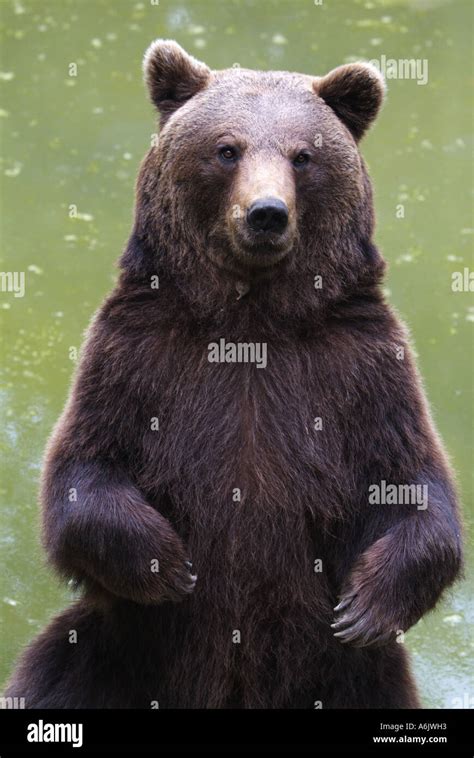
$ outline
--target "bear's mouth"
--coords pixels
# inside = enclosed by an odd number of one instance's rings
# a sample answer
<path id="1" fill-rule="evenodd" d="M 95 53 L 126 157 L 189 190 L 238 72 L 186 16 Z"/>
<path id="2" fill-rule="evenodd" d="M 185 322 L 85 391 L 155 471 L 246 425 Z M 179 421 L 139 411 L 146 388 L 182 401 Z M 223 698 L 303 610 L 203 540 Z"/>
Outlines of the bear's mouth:
<path id="1" fill-rule="evenodd" d="M 284 234 L 275 235 L 263 234 L 246 234 L 237 228 L 223 228 L 216 225 L 207 237 L 206 248 L 206 255 L 215 267 L 237 277 L 250 278 L 254 281 L 274 275 L 293 260 L 293 253 L 296 247 L 296 235 L 289 230 Z"/>
<path id="2" fill-rule="evenodd" d="M 265 268 L 272 267 L 282 261 L 290 254 L 294 244 L 293 234 L 289 231 L 283 234 L 277 234 L 266 232 L 254 232 L 250 233 L 245 229 L 241 228 L 232 231 L 230 238 L 230 245 L 233 255 L 237 262 L 248 268 Z"/>

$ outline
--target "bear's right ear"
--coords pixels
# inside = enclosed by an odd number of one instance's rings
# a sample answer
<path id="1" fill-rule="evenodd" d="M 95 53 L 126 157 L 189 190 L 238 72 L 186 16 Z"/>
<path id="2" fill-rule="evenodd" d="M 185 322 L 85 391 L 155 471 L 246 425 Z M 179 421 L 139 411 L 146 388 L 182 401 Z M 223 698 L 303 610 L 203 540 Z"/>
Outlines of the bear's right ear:
<path id="1" fill-rule="evenodd" d="M 159 111 L 163 119 L 169 116 L 183 104 L 206 86 L 211 72 L 207 66 L 186 53 L 175 41 L 158 39 L 153 42 L 147 50 L 144 57 L 143 66 L 145 80 L 151 100 Z"/>

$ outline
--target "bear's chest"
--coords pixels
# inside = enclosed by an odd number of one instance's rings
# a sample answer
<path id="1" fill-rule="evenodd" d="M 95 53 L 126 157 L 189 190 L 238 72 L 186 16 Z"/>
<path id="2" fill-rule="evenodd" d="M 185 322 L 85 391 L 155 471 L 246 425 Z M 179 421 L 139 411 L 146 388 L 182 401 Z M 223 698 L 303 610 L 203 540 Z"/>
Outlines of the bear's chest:
<path id="1" fill-rule="evenodd" d="M 229 353 L 229 360 L 209 361 L 207 345 L 181 343 L 174 349 L 146 357 L 150 366 L 133 371 L 135 376 L 153 376 L 153 381 L 142 390 L 138 404 L 139 418 L 133 429 L 141 429 L 133 456 L 135 480 L 148 499 L 173 524 L 199 565 L 201 581 L 213 581 L 214 593 L 218 575 L 225 584 L 231 571 L 236 587 L 260 587 L 263 580 L 282 589 L 287 572 L 297 575 L 301 586 L 314 578 L 314 562 L 320 559 L 331 562 L 327 541 L 345 512 L 353 487 L 353 467 L 349 466 L 346 451 L 353 432 L 354 416 L 348 411 L 353 393 L 351 372 L 342 371 L 343 359 L 335 364 L 330 354 L 317 345 L 267 344 L 266 365 L 259 368 L 257 362 L 233 360 L 238 354 Z"/>
<path id="2" fill-rule="evenodd" d="M 330 380 L 330 357 L 317 350 L 273 343 L 245 343 L 217 341 L 184 346 L 160 356 L 156 381 L 145 394 L 143 427 L 151 418 L 156 421 L 143 437 L 142 459 L 150 477 L 158 476 L 176 491 L 193 491 L 193 498 L 206 496 L 222 503 L 250 502 L 274 509 L 276 504 L 286 501 L 315 504 L 319 498 L 330 496 L 337 498 L 348 432 L 344 427 L 344 409 L 348 396 L 348 387 L 339 387 L 336 375 Z"/>

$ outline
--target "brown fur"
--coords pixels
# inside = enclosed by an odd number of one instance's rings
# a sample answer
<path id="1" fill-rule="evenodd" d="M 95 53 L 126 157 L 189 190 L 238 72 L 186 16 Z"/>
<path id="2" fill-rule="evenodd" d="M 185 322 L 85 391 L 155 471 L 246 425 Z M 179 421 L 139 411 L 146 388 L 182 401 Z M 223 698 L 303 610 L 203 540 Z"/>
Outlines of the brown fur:
<path id="1" fill-rule="evenodd" d="M 310 708 L 319 700 L 325 708 L 406 708 L 420 705 L 403 646 L 393 640 L 395 630 L 406 630 L 431 608 L 461 569 L 461 548 L 453 480 L 426 405 L 405 332 L 379 291 L 384 264 L 373 242 L 372 189 L 356 143 L 376 115 L 384 93 L 380 79 L 362 63 L 344 67 L 318 80 L 295 74 L 238 70 L 211 72 L 170 41 L 153 45 L 146 59 L 146 75 L 152 99 L 163 114 L 160 141 L 145 157 L 138 180 L 135 226 L 121 261 L 121 279 L 91 325 L 70 399 L 48 447 L 43 479 L 44 542 L 52 563 L 62 575 L 80 580 L 84 594 L 30 645 L 14 674 L 6 694 L 25 697 L 27 707 L 148 707 L 156 699 L 162 708 Z M 285 200 L 289 210 L 289 226 L 279 239 L 250 238 L 244 215 L 232 213 L 267 191 Z M 429 484 L 429 508 L 418 511 L 414 505 L 369 505 L 368 487 L 380 482 Z M 208 362 L 208 345 L 222 337 L 231 342 L 265 342 L 268 346 L 268 365 Z M 231 143 L 239 150 L 236 165 L 224 165 L 217 156 L 218 145 Z M 345 642 L 333 635 L 334 606 L 342 599 L 339 627 L 351 638 Z M 304 146 L 311 160 L 301 171 L 290 160 Z M 68 644 L 69 629 L 78 630 L 78 643 Z M 160 573 L 149 571 L 152 559 L 160 559 Z M 152 275 L 159 275 L 159 290 L 149 287 Z M 316 274 L 323 276 L 323 289 L 313 287 Z M 322 134 L 322 148 L 313 147 L 315 134 Z M 241 502 L 233 501 L 234 487 L 242 490 Z M 315 560 L 322 559 L 322 573 L 314 573 Z M 324 421 L 321 431 L 313 428 L 316 416 Z M 159 418 L 159 432 L 150 428 L 154 417 Z M 77 489 L 77 502 L 70 502 L 71 487 Z"/>

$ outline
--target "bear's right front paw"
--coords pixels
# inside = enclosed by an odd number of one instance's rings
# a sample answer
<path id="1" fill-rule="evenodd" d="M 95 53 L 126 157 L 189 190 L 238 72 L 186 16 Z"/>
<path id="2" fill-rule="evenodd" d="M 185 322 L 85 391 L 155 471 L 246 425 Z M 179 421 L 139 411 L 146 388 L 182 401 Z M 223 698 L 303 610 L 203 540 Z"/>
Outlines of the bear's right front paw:
<path id="1" fill-rule="evenodd" d="M 181 550 L 177 550 L 175 545 L 175 550 L 166 552 L 159 558 L 150 558 L 146 566 L 142 565 L 134 587 L 133 599 L 144 604 L 158 604 L 165 601 L 179 602 L 194 591 L 197 580 L 197 574 L 192 573 L 192 562 L 184 557 Z"/>
<path id="2" fill-rule="evenodd" d="M 178 564 L 170 570 L 167 571 L 163 579 L 163 581 L 166 586 L 165 593 L 168 598 L 176 602 L 181 601 L 183 597 L 193 592 L 197 581 L 197 574 L 192 574 L 192 562 L 188 560 L 184 560 L 184 565 Z"/>
<path id="3" fill-rule="evenodd" d="M 112 594 L 142 604 L 158 604 L 165 601 L 178 602 L 193 592 L 197 579 L 183 542 L 167 520 L 150 508 L 143 508 L 140 513 L 140 520 L 131 521 L 125 528 L 109 537 L 106 550 L 98 557 L 97 552 L 87 561 L 83 561 L 84 571 Z"/>

